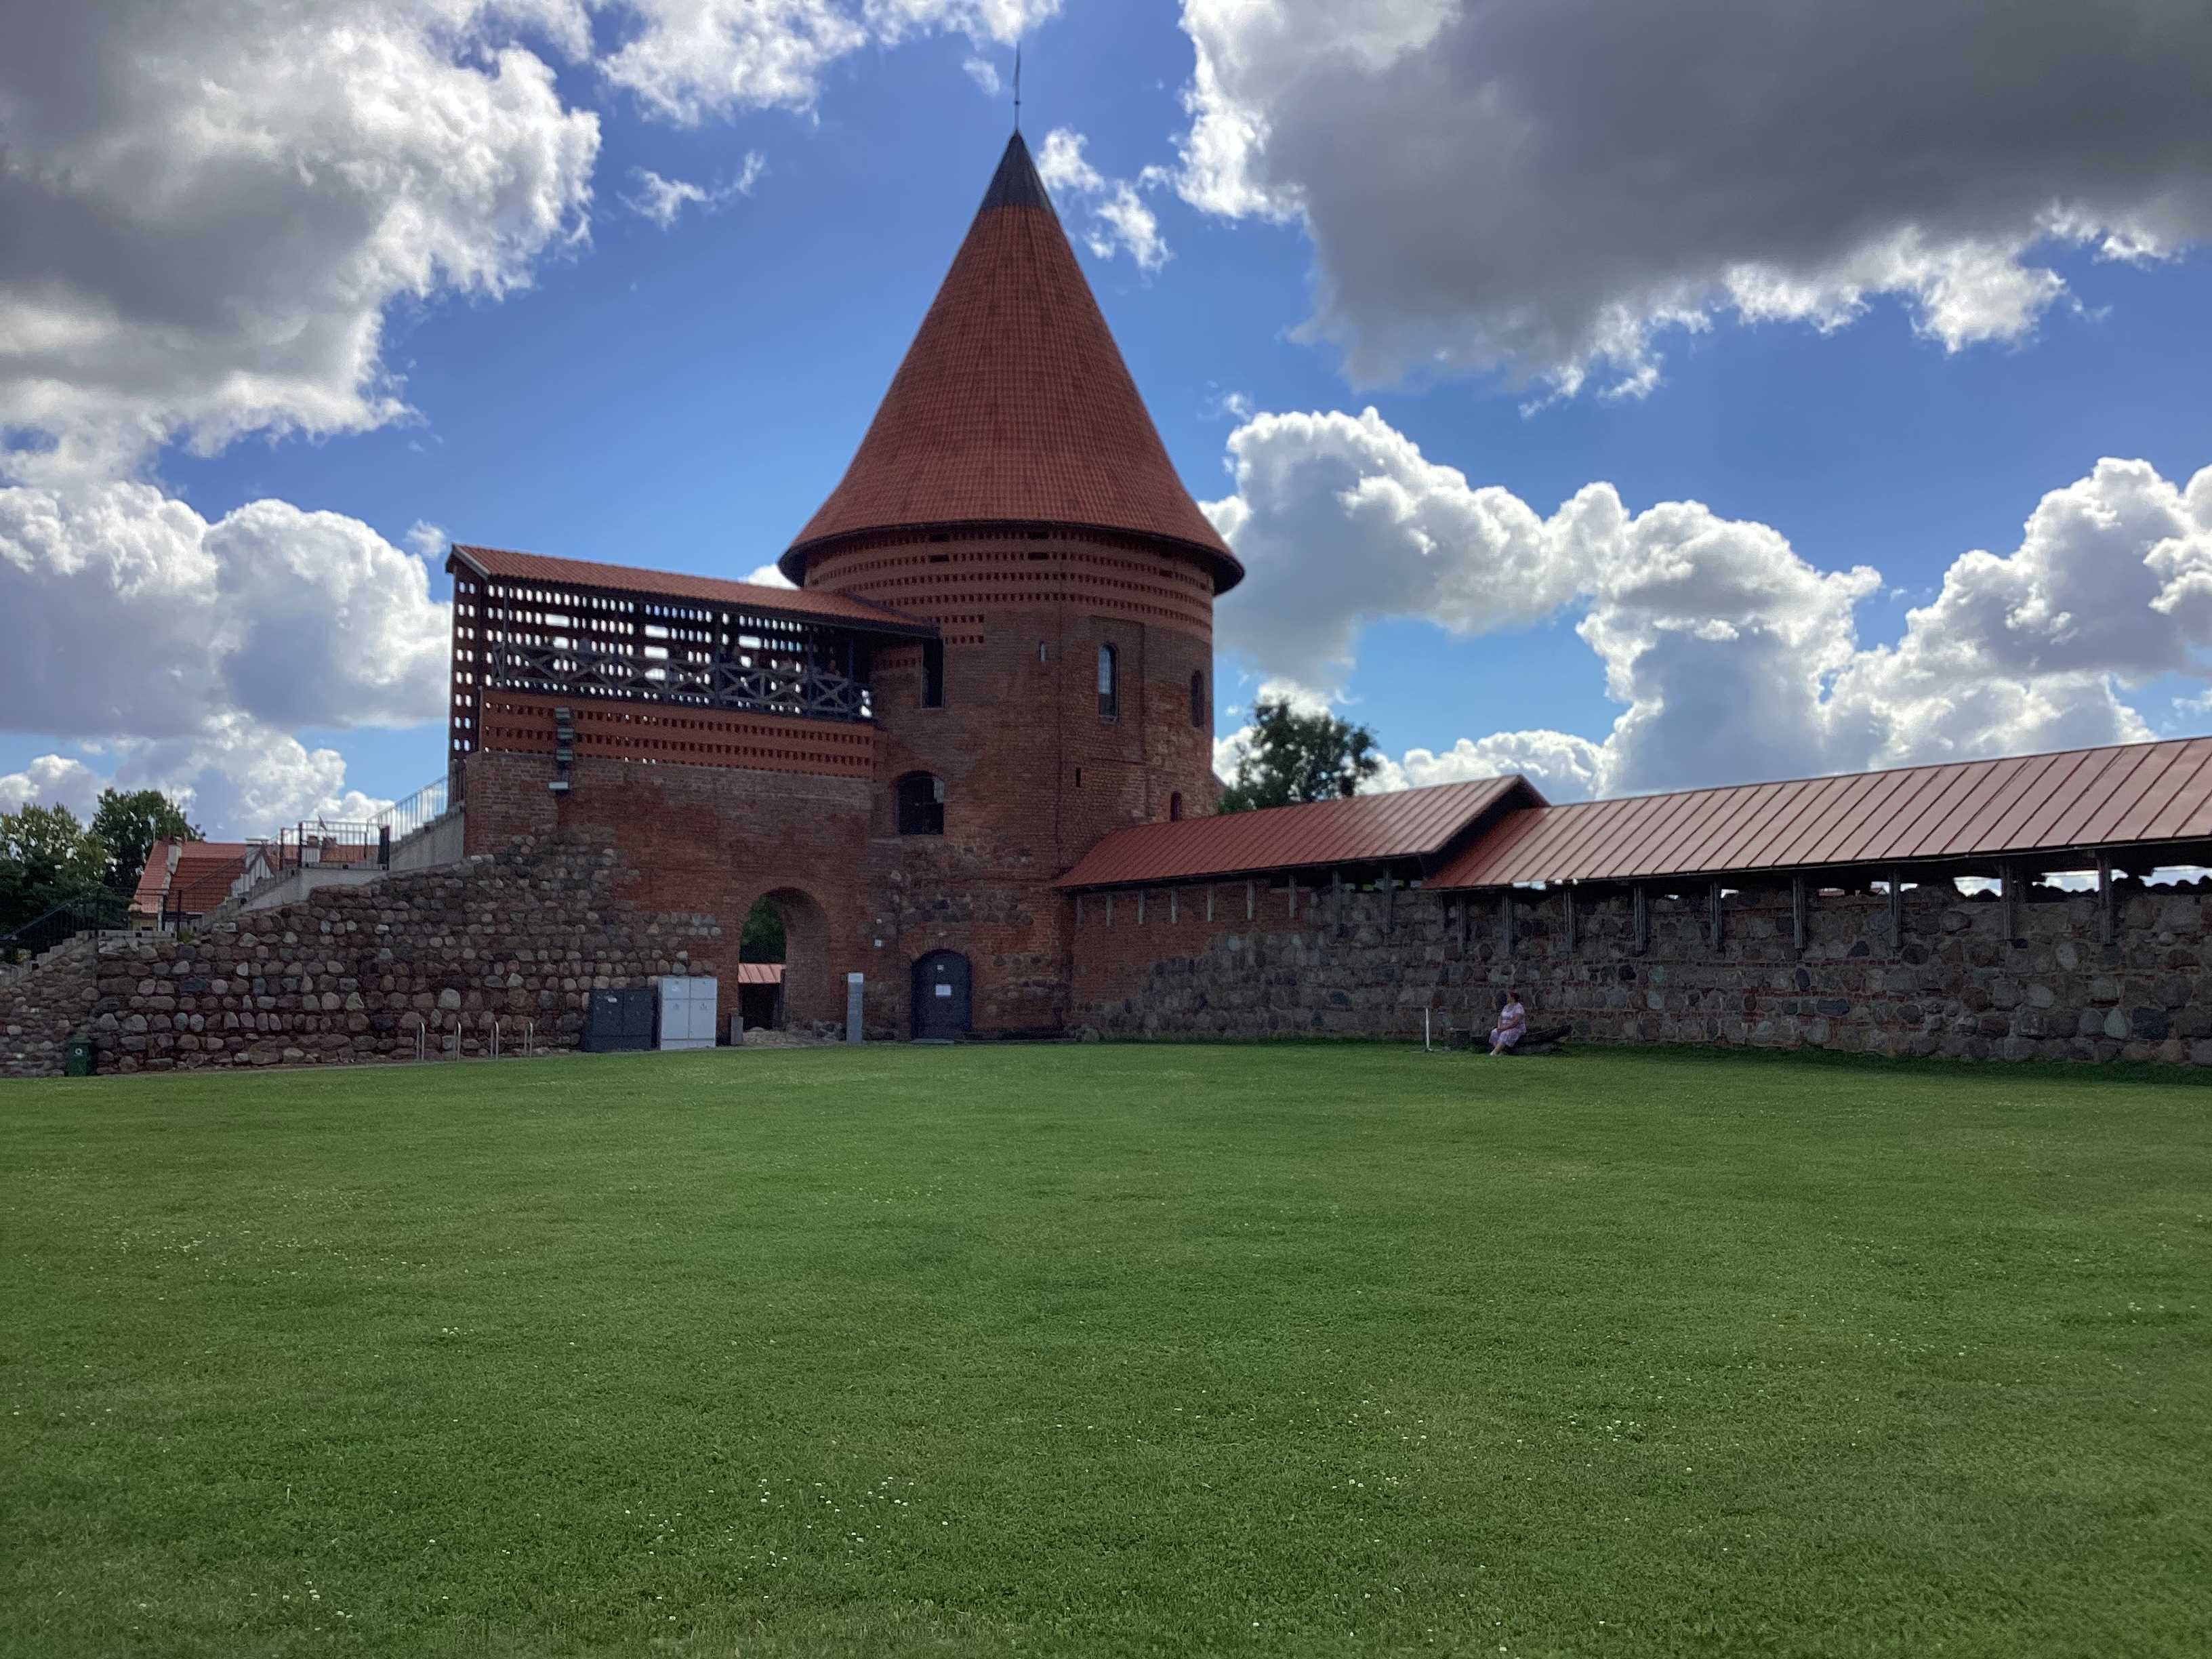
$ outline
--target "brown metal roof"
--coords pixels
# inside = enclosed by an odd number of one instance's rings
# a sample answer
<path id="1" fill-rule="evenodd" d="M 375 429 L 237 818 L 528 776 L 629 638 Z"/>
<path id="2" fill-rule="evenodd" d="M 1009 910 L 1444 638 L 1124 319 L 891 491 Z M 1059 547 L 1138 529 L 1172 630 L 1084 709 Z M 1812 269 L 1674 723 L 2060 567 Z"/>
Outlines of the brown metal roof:
<path id="1" fill-rule="evenodd" d="M 1348 865 L 1438 854 L 1484 814 L 1513 799 L 1540 806 L 1542 798 L 1516 775 L 1342 799 L 1131 827 L 1109 834 L 1058 882 L 1062 888 L 1079 888 L 1200 878 L 1275 870 Z"/>
<path id="2" fill-rule="evenodd" d="M 1510 814 L 1431 878 L 1431 887 L 1476 887 L 1984 856 L 2212 838 L 2212 738 L 2202 738 L 1531 808 Z"/>
<path id="3" fill-rule="evenodd" d="M 781 559 L 784 574 L 803 583 L 807 551 L 830 538 L 866 531 L 1012 521 L 1128 531 L 1171 542 L 1204 562 L 1224 592 L 1244 573 L 1177 476 L 1036 173 L 1024 139 L 1016 133 L 955 259 L 843 477 Z"/>
<path id="4" fill-rule="evenodd" d="M 670 573 L 466 544 L 454 544 L 451 555 L 481 576 L 612 590 L 622 592 L 689 600 L 831 623 L 876 633 L 933 636 L 939 632 L 933 623 L 866 601 L 824 592 L 801 591 L 679 573 Z"/>

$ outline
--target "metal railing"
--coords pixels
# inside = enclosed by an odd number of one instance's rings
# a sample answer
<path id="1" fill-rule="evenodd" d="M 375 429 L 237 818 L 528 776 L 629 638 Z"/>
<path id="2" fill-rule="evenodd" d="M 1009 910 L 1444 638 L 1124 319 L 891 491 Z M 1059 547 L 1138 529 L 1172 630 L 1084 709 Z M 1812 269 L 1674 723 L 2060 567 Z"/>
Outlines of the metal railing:
<path id="1" fill-rule="evenodd" d="M 389 841 L 395 843 L 446 815 L 453 805 L 447 777 L 442 776 L 386 807 L 370 822 L 375 829 L 387 833 Z"/>
<path id="2" fill-rule="evenodd" d="M 82 933 L 120 930 L 131 926 L 131 900 L 125 896 L 103 890 L 79 896 L 51 908 L 0 937 L 0 964 L 35 957 Z"/>

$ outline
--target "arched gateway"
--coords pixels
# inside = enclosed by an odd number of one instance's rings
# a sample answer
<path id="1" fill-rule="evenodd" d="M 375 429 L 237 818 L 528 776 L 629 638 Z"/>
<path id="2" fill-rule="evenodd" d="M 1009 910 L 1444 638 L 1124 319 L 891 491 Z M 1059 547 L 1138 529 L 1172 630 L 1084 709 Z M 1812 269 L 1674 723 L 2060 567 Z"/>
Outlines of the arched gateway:
<path id="1" fill-rule="evenodd" d="M 819 905 L 823 986 L 866 975 L 870 1034 L 890 1037 L 934 1028 L 949 999 L 976 1032 L 1050 1031 L 1067 1024 L 1073 914 L 1052 883 L 1115 829 L 1212 811 L 1212 605 L 1243 573 L 1174 471 L 1019 135 L 1016 135 L 848 470 L 780 561 L 798 591 L 458 546 L 452 752 L 471 852 L 557 825 L 611 830 L 641 903 L 715 915 L 733 942 L 754 896 L 795 886 Z M 960 988 L 920 1017 L 907 963 L 959 963 Z M 789 981 L 795 1018 L 816 973 L 793 963 Z"/>

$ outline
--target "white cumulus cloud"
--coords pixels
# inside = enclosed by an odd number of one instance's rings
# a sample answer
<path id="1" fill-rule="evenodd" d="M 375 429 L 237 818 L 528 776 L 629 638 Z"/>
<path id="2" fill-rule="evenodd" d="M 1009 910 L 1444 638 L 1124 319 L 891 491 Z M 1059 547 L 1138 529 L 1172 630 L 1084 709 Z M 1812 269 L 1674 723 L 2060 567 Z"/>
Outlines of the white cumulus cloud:
<path id="1" fill-rule="evenodd" d="M 1967 551 L 1954 562 L 1933 604 L 1911 611 L 1898 640 L 1869 645 L 1858 637 L 1856 608 L 1882 587 L 1875 568 L 1816 569 L 1774 528 L 1681 501 L 1632 511 L 1609 483 L 1589 483 L 1549 514 L 1436 461 L 1373 411 L 1259 415 L 1229 439 L 1236 493 L 1206 507 L 1252 574 L 1219 611 L 1219 641 L 1275 682 L 1293 681 L 1323 698 L 1341 696 L 1368 623 L 1420 618 L 1462 636 L 1573 621 L 1621 713 L 1603 741 L 1547 731 L 1507 731 L 1403 756 L 1378 781 L 1388 787 L 1522 770 L 1562 798 L 2136 739 L 2149 732 L 2125 692 L 2161 674 L 2212 675 L 2212 467 L 2178 486 L 2141 461 L 2109 460 L 2038 504 L 2011 552 Z"/>
<path id="2" fill-rule="evenodd" d="M 1641 396 L 1659 380 L 1656 337 L 1725 316 L 1841 327 L 1887 295 L 1947 349 L 2025 337 L 2066 290 L 2051 252 L 2083 246 L 2108 258 L 2154 258 L 2212 236 L 2212 7 L 2154 1 L 1865 0 L 1850 6 L 1536 0 L 1183 0 L 1182 25 L 1195 50 L 1177 182 L 1185 198 L 1206 212 L 1302 223 L 1313 245 L 1318 303 L 1310 333 L 1340 343 L 1354 380 L 1370 384 L 1416 372 L 1499 374 L 1510 381 Z"/>
<path id="3" fill-rule="evenodd" d="M 1106 177 L 1085 157 L 1085 137 L 1063 126 L 1049 132 L 1036 159 L 1040 176 L 1049 189 L 1082 209 L 1088 219 L 1079 234 L 1093 256 L 1109 260 L 1118 252 L 1127 252 L 1141 271 L 1157 272 L 1171 256 L 1154 213 L 1139 193 L 1138 182 Z M 1139 181 L 1148 185 L 1161 182 L 1162 175 L 1154 173 Z"/>

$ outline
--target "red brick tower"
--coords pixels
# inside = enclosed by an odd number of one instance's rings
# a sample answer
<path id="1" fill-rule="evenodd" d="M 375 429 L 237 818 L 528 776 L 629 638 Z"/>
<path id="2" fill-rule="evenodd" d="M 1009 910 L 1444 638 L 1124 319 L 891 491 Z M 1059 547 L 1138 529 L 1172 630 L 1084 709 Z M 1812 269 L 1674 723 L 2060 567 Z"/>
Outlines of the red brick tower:
<path id="1" fill-rule="evenodd" d="M 1068 969 L 1066 904 L 1048 885 L 1111 829 L 1213 810 L 1212 605 L 1243 572 L 1177 477 L 1087 284 L 1019 134 L 1012 137 L 968 234 L 845 476 L 781 561 L 802 587 L 874 602 L 938 623 L 942 641 L 878 653 L 873 671 L 879 805 L 869 860 L 880 928 L 908 969 L 915 1034 L 1055 1029 L 1066 1019 Z"/>

